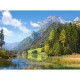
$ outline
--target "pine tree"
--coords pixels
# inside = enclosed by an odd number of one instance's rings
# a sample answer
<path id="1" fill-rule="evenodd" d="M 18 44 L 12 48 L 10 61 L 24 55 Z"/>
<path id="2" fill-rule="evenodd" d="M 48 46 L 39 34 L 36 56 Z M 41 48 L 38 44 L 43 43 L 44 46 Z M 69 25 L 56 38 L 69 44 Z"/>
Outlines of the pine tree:
<path id="1" fill-rule="evenodd" d="M 64 29 L 63 29 L 60 34 L 59 39 L 59 40 L 62 44 L 64 48 L 64 44 L 66 39 L 66 34 Z"/>
<path id="2" fill-rule="evenodd" d="M 3 29 L 1 29 L 0 32 L 0 47 L 3 48 L 1 47 L 5 44 L 4 39 Z"/>
<path id="3" fill-rule="evenodd" d="M 76 52 L 78 40 L 79 35 L 78 37 L 78 31 L 76 26 L 74 24 L 73 26 L 72 35 L 71 39 L 72 38 L 73 50 Z"/>
<path id="4" fill-rule="evenodd" d="M 55 30 L 52 30 L 49 35 L 49 40 L 52 41 L 53 41 L 55 34 Z"/>
<path id="5" fill-rule="evenodd" d="M 56 55 L 60 55 L 60 46 L 58 41 L 54 43 L 53 48 L 53 54 Z"/>
<path id="6" fill-rule="evenodd" d="M 77 29 L 76 25 L 69 23 L 71 24 L 68 24 L 67 28 L 66 26 L 66 46 L 68 44 L 70 46 L 71 50 L 71 52 L 76 52 L 78 44 L 79 40 L 78 42 L 79 37 L 78 28 Z"/>

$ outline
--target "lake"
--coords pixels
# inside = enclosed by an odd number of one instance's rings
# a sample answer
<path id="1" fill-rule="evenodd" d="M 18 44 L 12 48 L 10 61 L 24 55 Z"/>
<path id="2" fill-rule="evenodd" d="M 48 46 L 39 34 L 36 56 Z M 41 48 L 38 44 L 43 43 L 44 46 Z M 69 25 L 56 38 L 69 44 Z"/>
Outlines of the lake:
<path id="1" fill-rule="evenodd" d="M 14 66 L 11 66 L 2 68 L 2 70 L 9 70 L 20 69 L 24 68 L 30 65 L 28 61 L 22 58 L 16 58 L 11 60 L 12 64 L 14 64 Z"/>

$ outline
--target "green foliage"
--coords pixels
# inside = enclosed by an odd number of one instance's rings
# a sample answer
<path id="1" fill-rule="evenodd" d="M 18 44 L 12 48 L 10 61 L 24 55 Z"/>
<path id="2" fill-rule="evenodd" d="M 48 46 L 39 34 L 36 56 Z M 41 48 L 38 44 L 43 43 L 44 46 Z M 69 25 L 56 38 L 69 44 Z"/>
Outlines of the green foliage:
<path id="1" fill-rule="evenodd" d="M 45 52 L 44 47 L 41 49 L 41 52 Z"/>
<path id="2" fill-rule="evenodd" d="M 53 48 L 53 54 L 56 55 L 60 55 L 60 47 L 59 42 L 55 42 L 57 43 L 54 43 Z"/>
<path id="3" fill-rule="evenodd" d="M 80 52 L 80 28 L 79 28 L 74 24 L 71 23 L 67 24 L 66 26 L 66 24 L 61 27 L 61 25 L 58 25 L 57 29 L 53 30 L 52 29 L 49 35 L 48 40 L 46 42 L 45 47 L 44 45 L 46 54 L 51 55 L 62 55 L 69 54 L 75 52 Z"/>
<path id="4" fill-rule="evenodd" d="M 49 35 L 49 40 L 52 41 L 53 41 L 55 34 L 55 30 L 51 30 L 50 34 Z"/>
<path id="5" fill-rule="evenodd" d="M 39 51 L 36 50 L 32 51 L 32 56 L 33 58 L 37 58 L 38 54 L 38 52 Z"/>
<path id="6" fill-rule="evenodd" d="M 9 51 L 4 49 L 0 49 L 0 58 L 3 59 L 7 59 L 11 58 L 16 57 L 16 56 L 13 51 Z"/>
<path id="7" fill-rule="evenodd" d="M 4 39 L 3 29 L 1 29 L 0 32 L 0 47 L 3 48 L 1 47 L 5 44 Z"/>
<path id="8" fill-rule="evenodd" d="M 0 59 L 0 67 L 6 67 L 11 65 L 13 64 L 9 61 L 2 59 Z"/>
<path id="9" fill-rule="evenodd" d="M 68 45 L 64 47 L 64 53 L 67 54 L 71 54 L 71 50 L 69 45 Z"/>
<path id="10" fill-rule="evenodd" d="M 46 59 L 47 57 L 46 53 L 41 51 L 43 49 L 41 48 L 35 48 L 37 49 L 28 50 L 28 59 L 38 61 L 42 61 Z M 38 54 L 37 52 L 37 57 L 36 59 L 32 53 L 34 50 L 37 50 Z"/>
<path id="11" fill-rule="evenodd" d="M 36 50 L 32 51 L 33 54 L 38 53 L 38 52 L 39 51 Z"/>
<path id="12" fill-rule="evenodd" d="M 40 53 L 42 48 L 35 48 L 37 49 L 32 49 L 28 50 L 28 53 L 32 53 L 32 51 L 37 50 L 38 52 L 39 53 Z"/>
<path id="13" fill-rule="evenodd" d="M 27 58 L 27 53 L 28 52 L 24 51 L 21 53 L 21 57 L 25 59 Z"/>
<path id="14" fill-rule="evenodd" d="M 59 40 L 63 45 L 64 48 L 64 44 L 66 39 L 65 30 L 63 29 L 60 34 L 59 39 Z"/>
<path id="15" fill-rule="evenodd" d="M 2 49 L 0 49 L 0 57 L 6 59 L 4 58 L 8 58 L 8 56 L 6 50 Z"/>
<path id="16" fill-rule="evenodd" d="M 44 48 L 46 53 L 49 54 L 50 47 L 49 44 L 45 44 L 45 47 Z"/>
<path id="17" fill-rule="evenodd" d="M 67 36 L 66 40 L 66 44 L 69 44 L 70 47 L 72 52 L 76 52 L 78 47 L 80 46 L 78 45 L 80 40 L 79 39 L 79 32 L 78 34 L 79 30 L 76 26 L 75 24 L 70 24 L 72 23 L 68 24 L 68 25 L 65 30 L 66 30 L 66 38 Z"/>

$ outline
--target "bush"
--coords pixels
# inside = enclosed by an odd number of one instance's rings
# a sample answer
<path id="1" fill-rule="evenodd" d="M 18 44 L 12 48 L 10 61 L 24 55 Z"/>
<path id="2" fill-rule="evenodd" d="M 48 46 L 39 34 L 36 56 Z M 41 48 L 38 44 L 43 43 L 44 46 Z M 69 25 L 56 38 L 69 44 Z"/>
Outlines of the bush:
<path id="1" fill-rule="evenodd" d="M 45 52 L 44 47 L 41 49 L 41 52 Z"/>
<path id="2" fill-rule="evenodd" d="M 0 54 L 6 54 L 6 50 L 2 49 L 0 49 Z"/>
<path id="3" fill-rule="evenodd" d="M 2 59 L 0 59 L 0 67 L 6 67 L 11 65 L 12 63 L 9 61 Z"/>
<path id="4" fill-rule="evenodd" d="M 39 51 L 36 50 L 32 51 L 32 56 L 33 58 L 37 58 L 38 54 L 38 52 Z"/>
<path id="5" fill-rule="evenodd" d="M 7 51 L 3 49 L 0 49 L 0 57 L 6 59 L 8 59 Z"/>
<path id="6" fill-rule="evenodd" d="M 36 50 L 35 50 L 31 52 L 34 53 L 34 54 L 39 52 Z"/>

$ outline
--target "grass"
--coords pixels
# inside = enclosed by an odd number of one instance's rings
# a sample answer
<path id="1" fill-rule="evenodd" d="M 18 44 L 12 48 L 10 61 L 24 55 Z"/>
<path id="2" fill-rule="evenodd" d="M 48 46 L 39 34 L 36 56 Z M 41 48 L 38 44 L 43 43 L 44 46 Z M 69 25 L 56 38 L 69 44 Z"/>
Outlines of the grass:
<path id="1" fill-rule="evenodd" d="M 71 55 L 67 55 L 61 56 L 49 57 L 49 58 L 45 60 L 44 68 L 47 69 L 45 68 L 50 69 L 80 69 L 80 54 L 75 54 Z"/>

